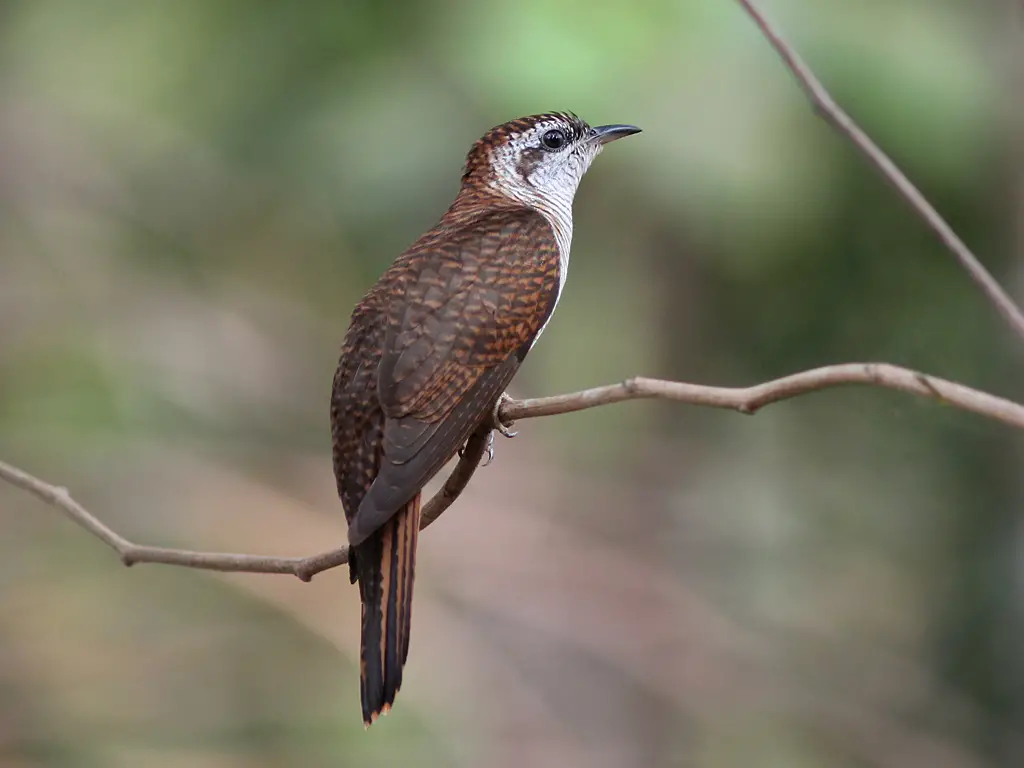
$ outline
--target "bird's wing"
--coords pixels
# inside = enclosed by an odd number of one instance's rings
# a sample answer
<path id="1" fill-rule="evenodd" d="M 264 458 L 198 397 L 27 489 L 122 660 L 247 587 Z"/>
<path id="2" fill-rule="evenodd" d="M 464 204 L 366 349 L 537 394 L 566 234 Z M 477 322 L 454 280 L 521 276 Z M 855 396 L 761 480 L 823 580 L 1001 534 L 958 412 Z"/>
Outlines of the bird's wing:
<path id="1" fill-rule="evenodd" d="M 331 402 L 331 418 L 334 472 L 347 519 L 350 523 L 377 474 L 383 437 L 384 417 L 377 402 L 377 368 L 382 352 L 385 334 L 384 306 L 376 287 L 357 306 L 352 315 L 333 383 Z"/>
<path id="2" fill-rule="evenodd" d="M 522 209 L 497 211 L 421 244 L 430 252 L 406 254 L 417 266 L 406 271 L 400 297 L 390 307 L 377 383 L 379 401 L 385 416 L 383 461 L 372 487 L 362 502 L 349 531 L 350 542 L 357 543 L 378 528 L 448 461 L 495 405 L 553 308 L 559 291 L 559 264 L 556 240 L 548 222 L 537 212 Z"/>

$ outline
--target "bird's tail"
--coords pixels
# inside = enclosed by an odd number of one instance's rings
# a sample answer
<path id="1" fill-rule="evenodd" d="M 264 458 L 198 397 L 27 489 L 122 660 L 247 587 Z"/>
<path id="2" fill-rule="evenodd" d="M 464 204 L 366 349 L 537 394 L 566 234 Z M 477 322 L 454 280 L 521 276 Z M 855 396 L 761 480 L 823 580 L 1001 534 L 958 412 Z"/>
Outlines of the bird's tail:
<path id="1" fill-rule="evenodd" d="M 401 685 L 403 668 L 408 654 L 416 547 L 420 522 L 420 496 L 419 492 L 381 528 L 354 549 L 356 574 L 359 581 L 362 606 L 361 653 L 361 698 L 364 723 L 369 727 L 381 713 L 387 714 Z"/>

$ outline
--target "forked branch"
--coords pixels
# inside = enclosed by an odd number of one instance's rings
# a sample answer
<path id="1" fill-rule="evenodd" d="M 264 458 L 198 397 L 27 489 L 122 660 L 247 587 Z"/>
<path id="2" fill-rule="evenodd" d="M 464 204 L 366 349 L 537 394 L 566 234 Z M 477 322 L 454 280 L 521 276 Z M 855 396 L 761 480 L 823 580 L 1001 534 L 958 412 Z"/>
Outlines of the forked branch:
<path id="1" fill-rule="evenodd" d="M 1024 406 L 999 397 L 946 380 L 885 363 L 852 363 L 809 370 L 749 387 L 739 388 L 716 387 L 646 378 L 633 378 L 621 383 L 552 397 L 505 402 L 501 409 L 502 421 L 557 415 L 637 399 L 658 399 L 733 410 L 751 415 L 767 405 L 838 386 L 865 385 L 894 390 L 942 402 L 1024 430 Z M 0 462 L 0 478 L 30 493 L 54 507 L 116 551 L 124 564 L 157 563 L 217 571 L 290 574 L 307 581 L 320 572 L 348 562 L 347 546 L 304 558 L 275 557 L 241 554 L 179 550 L 135 544 L 109 528 L 71 497 L 66 488 L 49 484 L 13 466 Z M 479 429 L 471 438 L 451 475 L 423 510 L 422 528 L 430 524 L 459 497 L 485 453 L 490 430 L 489 426 Z"/>

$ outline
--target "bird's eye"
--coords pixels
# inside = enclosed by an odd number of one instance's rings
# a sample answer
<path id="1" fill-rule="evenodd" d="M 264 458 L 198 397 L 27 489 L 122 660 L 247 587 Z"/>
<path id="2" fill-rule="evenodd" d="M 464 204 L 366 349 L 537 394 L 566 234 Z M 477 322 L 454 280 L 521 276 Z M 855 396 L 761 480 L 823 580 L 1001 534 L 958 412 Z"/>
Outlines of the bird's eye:
<path id="1" fill-rule="evenodd" d="M 550 150 L 557 150 L 563 147 L 566 142 L 566 137 L 564 131 L 557 129 L 552 129 L 543 134 L 541 141 L 544 148 Z"/>

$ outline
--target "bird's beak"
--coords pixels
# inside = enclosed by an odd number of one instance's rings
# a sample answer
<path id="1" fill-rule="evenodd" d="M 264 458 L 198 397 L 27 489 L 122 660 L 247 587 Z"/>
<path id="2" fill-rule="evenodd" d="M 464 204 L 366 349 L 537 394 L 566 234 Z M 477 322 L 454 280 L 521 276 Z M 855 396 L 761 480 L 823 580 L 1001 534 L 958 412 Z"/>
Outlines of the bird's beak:
<path id="1" fill-rule="evenodd" d="M 624 137 L 632 135 L 641 132 L 641 129 L 633 125 L 617 124 L 599 126 L 592 128 L 592 140 L 593 140 L 603 145 Z"/>

